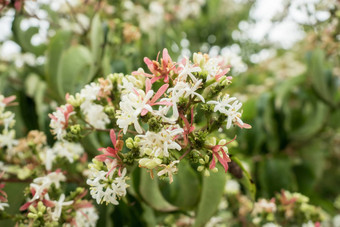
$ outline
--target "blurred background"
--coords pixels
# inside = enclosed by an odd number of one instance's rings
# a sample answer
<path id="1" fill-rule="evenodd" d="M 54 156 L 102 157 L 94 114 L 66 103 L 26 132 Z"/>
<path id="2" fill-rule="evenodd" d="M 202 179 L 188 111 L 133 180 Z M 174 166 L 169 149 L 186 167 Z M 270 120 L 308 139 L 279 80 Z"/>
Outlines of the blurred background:
<path id="1" fill-rule="evenodd" d="M 0 0 L 0 93 L 6 96 L 16 95 L 19 105 L 11 108 L 16 114 L 16 126 L 17 138 L 26 135 L 29 130 L 36 129 L 46 132 L 51 145 L 54 141 L 49 131 L 49 121 L 48 114 L 65 101 L 65 94 L 78 92 L 85 84 L 114 72 L 128 73 L 144 66 L 143 56 L 155 59 L 159 51 L 166 47 L 175 60 L 196 52 L 208 53 L 212 56 L 223 55 L 230 63 L 233 82 L 229 89 L 231 93 L 243 102 L 243 120 L 253 126 L 252 130 L 230 132 L 230 138 L 237 132 L 237 144 L 228 152 L 237 155 L 251 175 L 256 187 L 255 200 L 261 198 L 270 199 L 283 189 L 304 194 L 310 198 L 310 203 L 319 206 L 330 216 L 334 216 L 340 212 L 340 25 L 340 3 L 336 0 L 163 0 L 156 1 L 146 0 L 98 0 Z M 161 220 L 165 223 L 176 223 L 180 227 L 179 216 L 184 215 L 190 217 L 190 210 L 198 204 L 194 201 L 187 210 L 176 213 L 163 213 L 142 203 L 132 208 L 123 203 L 116 208 L 101 208 L 101 220 L 99 224 L 108 223 L 107 212 L 112 218 L 111 222 L 118 226 L 147 225 L 151 226 Z M 237 205 L 231 200 L 215 214 L 224 222 L 241 225 L 235 214 Z M 235 171 L 227 175 L 241 184 L 236 187 L 243 195 L 248 191 Z M 177 193 L 161 185 L 163 195 L 169 202 L 175 196 L 169 192 Z M 20 191 L 24 186 L 15 182 L 12 187 Z M 121 220 L 125 214 L 128 220 Z M 18 196 L 18 206 L 22 202 Z M 8 209 L 18 209 L 13 205 Z M 89 144 L 85 149 L 92 149 Z"/>

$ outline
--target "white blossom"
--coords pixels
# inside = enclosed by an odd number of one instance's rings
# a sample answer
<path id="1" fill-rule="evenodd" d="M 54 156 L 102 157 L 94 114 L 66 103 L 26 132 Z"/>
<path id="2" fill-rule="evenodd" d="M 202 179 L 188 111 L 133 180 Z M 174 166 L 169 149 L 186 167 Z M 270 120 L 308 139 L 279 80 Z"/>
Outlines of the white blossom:
<path id="1" fill-rule="evenodd" d="M 246 125 L 241 119 L 242 113 L 240 110 L 242 106 L 242 103 L 238 101 L 234 96 L 230 98 L 228 94 L 227 94 L 219 101 L 208 101 L 207 104 L 211 104 L 215 105 L 214 110 L 214 112 L 219 112 L 226 115 L 228 117 L 227 119 L 227 123 L 226 128 L 228 129 L 233 125 L 231 124 L 236 124 L 240 126 L 242 126 Z"/>
<path id="2" fill-rule="evenodd" d="M 95 227 L 98 219 L 99 219 L 97 212 L 94 207 L 85 207 L 87 208 L 82 208 L 77 210 L 76 213 L 75 222 L 77 226 L 86 227 Z M 71 225 L 66 225 L 63 227 L 71 227 Z"/>
<path id="3" fill-rule="evenodd" d="M 63 206 L 68 206 L 72 204 L 73 204 L 73 200 L 65 202 L 64 199 L 65 201 L 65 195 L 63 194 L 61 194 L 58 201 L 53 201 L 54 205 L 54 210 L 52 214 L 52 218 L 54 221 L 58 221 L 61 215 L 62 210 Z"/>
<path id="4" fill-rule="evenodd" d="M 85 117 L 89 124 L 98 129 L 104 129 L 106 128 L 106 124 L 110 123 L 110 120 L 106 113 L 104 111 L 104 107 L 101 105 L 96 104 L 85 101 L 80 105 L 81 109 L 85 115 Z"/>
<path id="5" fill-rule="evenodd" d="M 14 139 L 15 137 L 15 130 L 9 130 L 11 131 L 5 130 L 4 129 L 1 135 L 0 133 L 0 148 L 5 147 L 7 147 L 7 150 L 9 153 L 10 156 L 12 154 L 10 153 L 13 147 L 14 146 L 18 144 L 18 141 Z"/>
<path id="6" fill-rule="evenodd" d="M 54 163 L 57 157 L 63 158 L 66 158 L 69 163 L 73 163 L 75 159 L 76 160 L 79 159 L 82 154 L 84 153 L 84 149 L 79 143 L 75 143 L 66 141 L 57 141 L 52 148 L 46 148 L 44 152 L 41 152 L 42 156 L 43 157 L 41 157 L 46 167 L 46 170 L 50 170 L 52 169 L 53 161 Z"/>
<path id="7" fill-rule="evenodd" d="M 204 103 L 205 99 L 204 100 L 203 96 L 196 92 L 196 91 L 202 83 L 202 79 L 200 80 L 196 80 L 195 84 L 191 84 L 187 82 L 180 81 L 176 83 L 174 87 L 168 89 L 167 92 L 169 96 L 170 97 L 161 99 L 161 101 L 166 101 L 171 103 L 173 105 L 159 107 L 159 111 L 154 113 L 157 115 L 162 116 L 163 120 L 171 122 L 177 120 L 179 116 L 178 107 L 178 103 L 181 97 L 184 98 L 188 98 L 189 96 L 192 98 L 196 96 L 197 97 Z M 168 119 L 166 116 L 168 112 L 172 107 L 172 116 Z"/>
<path id="8" fill-rule="evenodd" d="M 303 223 L 301 227 L 315 227 L 315 223 L 314 225 L 313 221 L 309 220 L 311 221 L 309 221 L 305 223 Z"/>
<path id="9" fill-rule="evenodd" d="M 179 160 L 177 160 L 172 162 L 168 165 L 160 165 L 165 167 L 164 168 L 164 169 L 158 172 L 157 175 L 160 176 L 165 175 L 167 174 L 170 180 L 170 183 L 174 182 L 173 181 L 173 174 L 177 172 L 178 169 L 177 168 L 175 165 L 179 163 Z"/>
<path id="10" fill-rule="evenodd" d="M 4 126 L 4 130 L 7 130 L 14 125 L 15 121 L 15 114 L 9 111 L 7 111 L 3 113 L 0 113 L 0 121 Z"/>
<path id="11" fill-rule="evenodd" d="M 175 137 L 183 133 L 183 129 L 178 126 L 171 126 L 167 128 L 164 128 L 159 132 L 158 133 L 150 131 L 147 131 L 145 135 L 138 135 L 141 139 L 139 143 L 140 148 L 143 156 L 144 152 L 148 155 L 156 157 L 169 157 L 169 149 L 172 149 L 181 150 L 181 146 L 176 142 L 175 141 Z"/>
<path id="12" fill-rule="evenodd" d="M 217 75 L 223 71 L 221 67 L 221 60 L 218 58 L 210 58 L 204 65 L 204 71 L 206 71 L 208 75 L 206 81 L 208 81 L 212 79 Z"/>
<path id="13" fill-rule="evenodd" d="M 4 207 L 9 207 L 9 204 L 7 203 L 0 203 L 0 210 L 2 211 L 6 208 Z"/>
<path id="14" fill-rule="evenodd" d="M 43 177 L 36 178 L 32 181 L 34 182 L 30 184 L 30 187 L 34 189 L 36 193 L 30 201 L 33 201 L 41 198 L 43 194 L 46 189 L 48 190 L 52 184 L 54 184 L 56 188 L 60 188 L 60 182 L 66 180 L 66 177 L 60 172 L 52 172 L 47 175 Z"/>
<path id="15" fill-rule="evenodd" d="M 68 117 L 74 114 L 73 107 L 69 104 L 68 104 L 64 106 L 60 106 L 56 111 L 49 115 L 50 119 L 51 117 L 50 126 L 52 129 L 53 134 L 55 134 L 58 140 L 62 140 L 63 138 L 66 134 L 66 127 L 68 123 Z"/>
<path id="16" fill-rule="evenodd" d="M 189 59 L 186 56 L 185 60 L 185 64 L 184 66 L 182 62 L 179 66 L 179 67 L 181 70 L 179 74 L 177 79 L 180 81 L 186 81 L 188 76 L 189 76 L 191 80 L 195 83 L 197 82 L 197 78 L 192 74 L 194 73 L 203 71 L 201 69 L 201 68 L 190 63 Z"/>
<path id="17" fill-rule="evenodd" d="M 261 227 L 279 227 L 281 226 L 272 222 L 269 222 L 265 224 Z"/>
<path id="18" fill-rule="evenodd" d="M 339 214 L 335 216 L 334 215 L 333 222 L 333 226 L 336 227 L 340 227 L 340 214 Z"/>
<path id="19" fill-rule="evenodd" d="M 231 194 L 237 194 L 240 190 L 240 184 L 235 180 L 230 179 L 228 180 L 227 181 L 225 187 L 225 189 L 226 193 Z"/>
<path id="20" fill-rule="evenodd" d="M 126 188 L 129 186 L 126 183 L 126 169 L 124 168 L 120 176 L 114 177 L 117 173 L 116 169 L 112 170 L 108 175 L 108 171 L 98 170 L 93 166 L 90 166 L 90 170 L 91 172 L 86 182 L 90 187 L 90 194 L 96 201 L 99 204 L 104 203 L 102 202 L 111 203 L 117 206 L 119 203 L 117 199 L 126 195 Z"/>
<path id="21" fill-rule="evenodd" d="M 96 100 L 100 90 L 100 85 L 96 83 L 92 82 L 91 84 L 85 86 L 80 92 L 80 96 L 86 100 L 84 101 L 92 101 Z"/>
<path id="22" fill-rule="evenodd" d="M 142 133 L 143 131 L 139 123 L 139 116 L 141 113 L 143 109 L 147 109 L 148 111 L 153 112 L 153 111 L 152 107 L 148 104 L 148 102 L 151 98 L 153 95 L 153 91 L 151 90 L 146 93 L 148 94 L 145 94 L 143 90 L 138 89 L 138 90 L 133 88 L 134 92 L 126 94 L 121 97 L 120 108 L 121 109 L 117 111 L 117 125 L 121 128 L 122 128 L 124 133 L 126 133 L 129 126 L 129 125 L 133 124 L 135 129 L 138 133 Z"/>

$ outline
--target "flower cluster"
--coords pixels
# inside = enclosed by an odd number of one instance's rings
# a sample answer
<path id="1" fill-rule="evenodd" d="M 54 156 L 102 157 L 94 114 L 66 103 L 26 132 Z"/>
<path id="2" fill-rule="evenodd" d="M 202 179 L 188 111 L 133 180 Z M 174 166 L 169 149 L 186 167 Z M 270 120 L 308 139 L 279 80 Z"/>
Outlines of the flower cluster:
<path id="1" fill-rule="evenodd" d="M 90 187 L 92 197 L 99 203 L 107 203 L 118 204 L 118 199 L 126 195 L 128 173 L 137 161 L 139 167 L 148 169 L 152 178 L 155 172 L 163 179 L 169 178 L 170 184 L 174 179 L 174 175 L 178 170 L 178 163 L 184 158 L 189 160 L 199 171 L 203 171 L 205 175 L 211 175 L 209 170 L 218 171 L 216 166 L 219 162 L 227 173 L 230 160 L 227 145 L 232 142 L 225 139 L 216 137 L 214 133 L 224 125 L 226 130 L 231 129 L 233 125 L 243 129 L 252 127 L 242 121 L 241 102 L 228 94 L 226 89 L 231 82 L 232 77 L 225 75 L 230 71 L 230 67 L 220 57 L 210 58 L 207 54 L 195 53 L 192 61 L 187 57 L 178 62 L 174 62 L 169 55 L 168 50 L 164 49 L 160 60 L 151 60 L 145 56 L 144 60 L 150 72 L 146 72 L 141 68 L 129 75 L 117 74 L 112 74 L 88 85 L 75 95 L 66 95 L 67 104 L 57 108 L 56 112 L 50 115 L 52 132 L 61 143 L 80 140 L 93 131 L 110 133 L 112 145 L 105 148 L 98 149 L 102 154 L 97 155 L 89 166 L 87 183 Z"/>
<path id="2" fill-rule="evenodd" d="M 4 207 L 8 207 L 10 205 L 6 202 L 8 202 L 7 198 L 7 194 L 4 190 L 3 192 L 3 187 L 4 189 L 5 185 L 4 183 L 0 183 L 0 211 L 2 211 L 6 208 Z M 1 173 L 0 175 L 0 179 L 1 179 L 4 173 Z"/>
<path id="3" fill-rule="evenodd" d="M 0 136 L 1 140 L 0 153 L 1 151 L 0 164 L 0 177 L 2 182 L 11 181 L 19 181 L 23 180 L 31 182 L 29 186 L 25 191 L 27 202 L 20 207 L 22 214 L 15 217 L 18 226 L 60 226 L 61 223 L 67 226 L 95 226 L 98 216 L 94 207 L 90 202 L 83 198 L 88 192 L 83 188 L 78 188 L 67 196 L 62 185 L 66 180 L 73 182 L 80 181 L 79 175 L 84 172 L 84 168 L 87 164 L 87 157 L 84 152 L 84 148 L 78 143 L 66 141 L 58 141 L 51 148 L 47 143 L 46 135 L 42 132 L 35 130 L 29 131 L 26 137 L 18 139 L 15 138 L 15 132 L 13 128 L 15 123 L 14 113 L 5 110 L 6 106 L 13 105 L 14 96 L 6 98 L 0 94 L 0 126 L 4 127 Z M 6 218 L 13 217 L 5 212 L 5 207 L 9 206 L 7 202 L 7 194 L 4 189 L 5 184 L 0 182 L 0 211 L 2 216 Z M 58 120 L 54 116 L 62 117 L 65 124 L 69 116 L 67 113 L 71 113 L 70 105 L 64 109 L 58 109 L 57 113 L 52 117 L 53 124 L 57 124 Z M 67 173 L 68 180 L 60 168 L 71 170 Z M 63 128 L 60 128 L 58 132 L 62 132 Z M 62 116 L 58 116 L 61 112 Z M 9 200 L 14 199 L 10 197 Z"/>
<path id="4" fill-rule="evenodd" d="M 17 145 L 18 141 L 16 140 L 15 139 L 15 131 L 16 130 L 12 129 L 15 123 L 15 114 L 10 111 L 6 111 L 6 107 L 12 105 L 12 103 L 15 99 L 15 96 L 5 97 L 2 95 L 0 95 L 0 127 L 2 126 L 3 128 L 1 133 L 0 134 L 0 149 L 5 148 L 9 151 L 10 154 L 11 150 L 12 152 L 13 146 Z"/>
<path id="5" fill-rule="evenodd" d="M 282 190 L 281 193 L 276 193 L 276 196 L 270 199 L 259 198 L 255 203 L 249 200 L 246 196 L 242 195 L 239 189 L 237 193 L 233 190 L 231 194 L 229 189 L 226 194 L 228 201 L 238 201 L 233 206 L 238 206 L 231 209 L 238 209 L 238 217 L 246 222 L 251 226 L 265 226 L 269 227 L 292 226 L 310 226 L 314 227 L 321 226 L 328 226 L 328 222 L 331 220 L 328 214 L 320 208 L 309 203 L 309 198 L 299 193 Z M 235 180 L 233 184 L 238 184 Z M 232 206 L 229 202 L 228 206 Z"/>
<path id="6" fill-rule="evenodd" d="M 275 198 L 268 199 L 260 198 L 254 202 L 250 200 L 247 196 L 243 195 L 238 181 L 233 179 L 228 175 L 228 179 L 225 188 L 225 192 L 219 205 L 217 215 L 210 219 L 206 226 L 226 226 L 223 224 L 227 223 L 232 226 L 240 224 L 241 221 L 244 226 L 261 226 L 270 227 L 293 226 L 311 227 L 326 226 L 337 226 L 336 223 L 338 216 L 336 216 L 332 219 L 327 213 L 319 207 L 310 204 L 309 198 L 299 193 L 294 193 L 284 190 L 276 194 Z M 186 218 L 191 218 L 187 216 L 181 216 L 177 222 Z"/>
<path id="7" fill-rule="evenodd" d="M 66 226 L 90 226 L 95 227 L 98 216 L 91 202 L 83 199 L 87 192 L 82 188 L 78 188 L 67 196 L 61 191 L 62 184 L 66 179 L 65 175 L 60 171 L 58 170 L 41 177 L 35 178 L 29 187 L 29 194 L 32 197 L 19 209 L 26 215 L 18 221 L 19 226 L 59 226 L 62 222 Z M 86 225 L 82 224 L 86 223 Z"/>

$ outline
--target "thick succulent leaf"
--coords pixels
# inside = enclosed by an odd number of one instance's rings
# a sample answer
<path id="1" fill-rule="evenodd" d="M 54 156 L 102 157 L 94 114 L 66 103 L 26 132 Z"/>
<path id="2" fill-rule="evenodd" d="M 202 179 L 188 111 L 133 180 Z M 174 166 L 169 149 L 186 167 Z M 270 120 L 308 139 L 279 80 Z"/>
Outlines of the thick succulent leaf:
<path id="1" fill-rule="evenodd" d="M 222 166 L 218 165 L 218 173 L 213 173 L 208 177 L 203 176 L 202 183 L 202 191 L 200 200 L 196 214 L 196 218 L 194 226 L 197 227 L 204 226 L 210 219 L 213 216 L 217 209 L 223 195 L 224 190 L 226 182 L 226 175 Z"/>
<path id="2" fill-rule="evenodd" d="M 72 94 L 79 90 L 92 79 L 93 73 L 93 63 L 90 51 L 86 47 L 78 45 L 80 46 L 75 46 L 71 47 L 62 54 L 60 62 L 58 69 L 57 84 L 58 90 L 61 97 L 67 93 L 71 93 Z"/>
<path id="3" fill-rule="evenodd" d="M 178 173 L 173 176 L 173 181 L 170 185 L 168 181 L 161 181 L 160 184 L 163 195 L 170 203 L 178 207 L 183 210 L 191 209 L 198 203 L 201 189 L 199 180 L 198 176 L 186 160 L 181 160 L 178 166 Z"/>
<path id="4" fill-rule="evenodd" d="M 48 46 L 46 55 L 45 74 L 47 83 L 50 88 L 55 88 L 55 87 L 57 83 L 58 74 L 58 70 L 61 58 L 63 52 L 70 44 L 71 35 L 72 33 L 68 31 L 58 31 L 53 38 L 52 37 Z M 57 89 L 50 89 L 53 94 L 52 95 L 56 96 L 57 94 Z M 64 93 L 63 95 L 58 98 L 64 98 Z"/>
<path id="5" fill-rule="evenodd" d="M 140 182 L 139 189 L 140 194 L 146 203 L 153 208 L 159 211 L 166 212 L 174 211 L 179 209 L 177 207 L 169 203 L 163 196 L 160 190 L 158 184 L 158 180 L 156 176 L 154 179 L 151 179 L 150 174 L 145 170 L 147 169 L 142 169 L 141 172 Z"/>

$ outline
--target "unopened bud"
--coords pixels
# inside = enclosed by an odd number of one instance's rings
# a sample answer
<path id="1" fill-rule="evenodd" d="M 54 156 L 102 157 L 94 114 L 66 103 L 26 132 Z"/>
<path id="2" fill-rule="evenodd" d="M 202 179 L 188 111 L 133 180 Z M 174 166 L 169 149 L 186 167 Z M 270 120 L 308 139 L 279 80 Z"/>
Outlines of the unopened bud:
<path id="1" fill-rule="evenodd" d="M 208 163 L 210 159 L 208 155 L 205 155 L 204 159 L 206 164 L 207 163 Z"/>
<path id="2" fill-rule="evenodd" d="M 197 171 L 202 172 L 204 170 L 204 166 L 199 166 L 197 169 Z"/>
<path id="3" fill-rule="evenodd" d="M 205 161 L 201 158 L 200 157 L 199 162 L 200 164 L 205 165 Z"/>
<path id="4" fill-rule="evenodd" d="M 205 169 L 204 174 L 204 176 L 209 177 L 210 175 L 210 173 L 208 169 Z"/>
<path id="5" fill-rule="evenodd" d="M 33 219 L 37 219 L 38 217 L 38 215 L 34 213 L 28 213 L 27 216 L 28 218 Z"/>
<path id="6" fill-rule="evenodd" d="M 127 148 L 132 149 L 134 148 L 134 142 L 132 138 L 130 136 L 125 142 Z"/>

